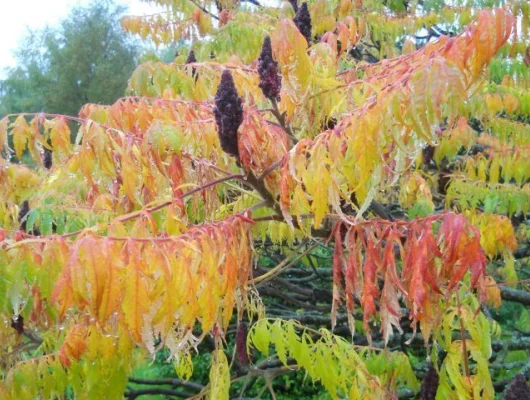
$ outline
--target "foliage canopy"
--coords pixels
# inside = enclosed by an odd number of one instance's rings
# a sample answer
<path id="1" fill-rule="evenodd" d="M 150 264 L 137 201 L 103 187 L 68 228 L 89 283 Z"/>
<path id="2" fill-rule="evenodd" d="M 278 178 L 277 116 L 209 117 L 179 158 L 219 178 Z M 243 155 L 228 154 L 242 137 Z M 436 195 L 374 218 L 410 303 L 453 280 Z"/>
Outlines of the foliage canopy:
<path id="1" fill-rule="evenodd" d="M 528 284 L 530 186 L 529 3 L 525 1 L 382 1 L 361 0 L 282 2 L 275 8 L 255 1 L 157 0 L 169 11 L 153 16 L 123 18 L 124 29 L 160 44 L 184 43 L 173 63 L 149 61 L 137 66 L 130 79 L 127 96 L 109 105 L 86 103 L 75 117 L 34 114 L 9 115 L 0 122 L 0 224 L 0 298 L 2 353 L 1 398 L 137 398 L 146 394 L 215 399 L 241 398 L 248 393 L 297 396 L 276 381 L 298 370 L 307 375 L 295 385 L 309 387 L 315 383 L 333 399 L 390 399 L 420 397 L 424 399 L 494 399 L 520 371 L 505 393 L 505 399 L 527 390 L 530 322 Z M 164 353 L 178 375 L 168 380 L 134 378 L 135 367 L 149 356 L 155 359 Z M 198 381 L 194 366 L 203 353 L 210 353 L 209 376 Z M 68 121 L 79 123 L 79 132 L 72 144 Z M 17 161 L 27 154 L 38 165 L 33 169 Z M 509 317 L 503 320 L 503 299 L 513 302 Z"/>

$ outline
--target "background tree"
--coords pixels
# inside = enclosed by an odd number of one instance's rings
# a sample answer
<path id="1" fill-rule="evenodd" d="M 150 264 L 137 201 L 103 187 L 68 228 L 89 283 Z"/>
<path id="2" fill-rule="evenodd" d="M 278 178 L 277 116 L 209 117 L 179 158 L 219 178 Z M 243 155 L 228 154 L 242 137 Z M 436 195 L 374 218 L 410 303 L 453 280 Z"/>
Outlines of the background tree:
<path id="1" fill-rule="evenodd" d="M 125 34 L 116 23 L 126 9 L 109 0 L 93 2 L 85 7 L 75 7 L 67 18 L 57 27 L 48 27 L 42 30 L 31 31 L 16 51 L 17 67 L 11 68 L 0 88 L 0 115 L 21 112 L 43 112 L 71 115 L 76 115 L 81 107 L 88 102 L 108 104 L 122 96 L 127 86 L 127 80 L 136 65 L 139 47 L 137 43 Z"/>
<path id="2" fill-rule="evenodd" d="M 172 64 L 148 60 L 137 67 L 129 80 L 128 96 L 108 105 L 87 103 L 76 117 L 15 114 L 0 120 L 0 222 L 0 298 L 3 380 L 0 391 L 1 398 L 136 398 L 146 395 L 219 399 L 255 397 L 381 399 L 412 398 L 464 399 L 523 398 L 528 391 L 530 323 L 528 281 L 530 187 L 528 67 L 529 9 L 527 1 L 453 1 L 313 1 L 303 4 L 288 0 L 273 8 L 254 1 L 174 1 L 168 14 L 122 19 L 123 27 L 159 44 L 189 43 Z M 36 168 L 9 161 L 11 152 L 33 158 Z M 67 120 L 80 124 L 76 142 L 71 144 Z M 158 371 L 149 370 L 147 356 L 156 360 Z"/>

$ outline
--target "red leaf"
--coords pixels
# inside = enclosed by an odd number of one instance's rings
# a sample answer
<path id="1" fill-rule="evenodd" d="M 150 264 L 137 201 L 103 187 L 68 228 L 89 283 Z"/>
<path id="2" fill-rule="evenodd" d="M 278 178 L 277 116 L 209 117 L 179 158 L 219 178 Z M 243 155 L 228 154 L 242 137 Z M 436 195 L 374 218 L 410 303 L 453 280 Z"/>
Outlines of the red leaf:
<path id="1" fill-rule="evenodd" d="M 366 333 L 370 331 L 368 324 L 369 320 L 376 312 L 375 300 L 379 295 L 379 290 L 377 286 L 377 257 L 375 245 L 371 242 L 369 242 L 364 265 L 363 267 L 364 279 L 363 292 L 361 300 L 363 311 L 363 323 Z"/>

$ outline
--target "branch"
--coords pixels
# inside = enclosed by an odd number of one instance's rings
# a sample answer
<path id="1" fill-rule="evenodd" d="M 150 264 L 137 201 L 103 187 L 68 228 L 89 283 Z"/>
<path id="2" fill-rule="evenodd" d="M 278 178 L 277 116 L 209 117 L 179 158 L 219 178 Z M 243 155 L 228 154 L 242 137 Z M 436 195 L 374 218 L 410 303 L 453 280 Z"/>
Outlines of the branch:
<path id="1" fill-rule="evenodd" d="M 528 257 L 530 256 L 530 246 L 525 246 L 527 247 L 522 247 L 516 250 L 515 249 L 514 256 L 517 259 Z"/>
<path id="2" fill-rule="evenodd" d="M 530 292 L 509 288 L 505 286 L 498 286 L 501 291 L 501 296 L 503 300 L 512 301 L 518 302 L 525 305 L 530 306 Z"/>
<path id="3" fill-rule="evenodd" d="M 394 219 L 387 211 L 384 205 L 375 200 L 372 200 L 367 210 L 368 211 L 372 211 L 375 215 L 384 220 L 393 221 Z M 352 210 L 351 206 L 343 202 L 341 205 L 341 209 L 345 214 L 350 215 L 354 214 L 354 210 Z M 359 203 L 354 192 L 350 197 L 350 201 L 357 207 L 359 207 Z"/>
<path id="4" fill-rule="evenodd" d="M 162 385 L 181 386 L 188 389 L 193 390 L 200 391 L 204 389 L 204 386 L 197 383 L 185 381 L 180 379 L 175 378 L 161 379 L 143 379 L 139 378 L 129 377 L 129 382 L 142 385 Z"/>
<path id="5" fill-rule="evenodd" d="M 273 208 L 277 214 L 281 215 L 281 211 L 274 198 L 268 190 L 265 185 L 264 180 L 257 178 L 250 170 L 246 176 L 241 176 L 237 179 L 241 182 L 248 185 L 257 191 L 263 199 L 267 202 L 267 206 Z"/>
<path id="6" fill-rule="evenodd" d="M 219 17 L 215 15 L 208 10 L 204 7 L 199 4 L 196 1 L 192 0 L 188 0 L 204 12 L 209 15 L 213 18 L 219 21 Z"/>
<path id="7" fill-rule="evenodd" d="M 135 400 L 137 398 L 141 396 L 148 395 L 162 395 L 173 396 L 182 398 L 186 398 L 191 397 L 195 395 L 195 393 L 183 392 L 171 389 L 163 388 L 150 388 L 148 389 L 141 389 L 135 390 L 129 389 L 124 395 L 127 399 L 131 400 Z"/>
<path id="8" fill-rule="evenodd" d="M 295 264 L 299 260 L 308 254 L 320 244 L 316 243 L 307 248 L 306 250 L 298 255 L 292 259 L 286 258 L 279 264 L 264 274 L 257 277 L 250 281 L 249 283 L 259 284 L 261 282 L 265 280 L 271 279 L 280 273 L 284 270 L 290 267 Z"/>
<path id="9" fill-rule="evenodd" d="M 177 200 L 179 200 L 201 191 L 207 188 L 232 179 L 239 179 L 244 176 L 240 174 L 233 174 L 207 183 L 187 192 L 180 196 Z M 128 215 L 122 217 L 115 220 L 121 222 L 125 222 L 131 219 L 134 219 L 141 216 L 145 212 L 149 213 L 153 213 L 174 203 L 176 200 L 171 200 L 163 203 L 157 206 L 138 211 Z"/>
<path id="10" fill-rule="evenodd" d="M 282 160 L 278 160 L 278 161 L 269 166 L 268 168 L 263 171 L 261 175 L 257 178 L 259 182 L 260 181 L 263 181 L 268 174 L 270 173 L 280 166 L 281 166 L 282 162 Z"/>
<path id="11" fill-rule="evenodd" d="M 256 0 L 241 0 L 241 2 L 247 2 L 251 4 L 255 5 L 259 7 L 264 7 Z"/>
<path id="12" fill-rule="evenodd" d="M 282 299 L 287 303 L 291 304 L 304 309 L 315 310 L 319 311 L 324 312 L 328 311 L 328 307 L 323 307 L 299 300 L 290 296 L 283 291 L 269 285 L 270 286 L 261 287 L 259 290 L 260 294 L 262 294 Z"/>
<path id="13" fill-rule="evenodd" d="M 40 345 L 43 341 L 43 339 L 41 338 L 31 330 L 25 328 L 23 332 L 23 335 L 28 338 L 31 342 L 37 345 Z"/>
<path id="14" fill-rule="evenodd" d="M 298 140 L 294 135 L 291 128 L 289 126 L 286 122 L 285 118 L 285 114 L 281 114 L 277 103 L 275 99 L 270 99 L 271 105 L 272 103 L 272 107 L 271 111 L 293 143 L 293 144 L 297 144 Z"/>

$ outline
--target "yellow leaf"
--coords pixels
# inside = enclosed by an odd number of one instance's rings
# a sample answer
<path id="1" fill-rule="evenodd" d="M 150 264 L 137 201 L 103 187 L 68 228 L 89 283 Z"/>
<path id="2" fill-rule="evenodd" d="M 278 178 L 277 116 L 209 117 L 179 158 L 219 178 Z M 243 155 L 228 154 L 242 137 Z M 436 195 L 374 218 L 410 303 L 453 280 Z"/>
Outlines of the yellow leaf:
<path id="1" fill-rule="evenodd" d="M 130 262 L 126 265 L 123 276 L 123 284 L 124 296 L 122 304 L 122 308 L 124 313 L 124 319 L 135 342 L 142 342 L 142 336 L 143 318 L 148 309 L 148 296 L 146 279 L 144 272 L 146 268 L 145 261 L 137 243 L 130 240 L 127 244 L 127 249 Z"/>
<path id="2" fill-rule="evenodd" d="M 99 266 L 100 277 L 99 278 L 98 283 L 101 288 L 98 305 L 97 313 L 100 323 L 105 323 L 117 309 L 120 303 L 122 295 L 120 277 L 120 265 L 118 265 L 120 258 L 119 251 L 121 250 L 114 244 L 114 245 L 105 241 L 104 250 L 105 248 L 105 256 Z"/>
<path id="3" fill-rule="evenodd" d="M 492 306 L 498 309 L 502 303 L 500 290 L 497 284 L 491 276 L 485 276 L 485 281 L 484 285 L 486 288 L 486 292 L 487 298 L 486 300 L 487 304 Z"/>
<path id="4" fill-rule="evenodd" d="M 30 128 L 25 119 L 23 115 L 20 115 L 15 121 L 12 125 L 13 129 L 12 128 L 13 141 L 16 155 L 18 159 L 21 159 L 23 153 L 26 149 L 28 137 L 30 130 Z"/>
<path id="5" fill-rule="evenodd" d="M 505 265 L 503 269 L 504 276 L 506 281 L 508 285 L 513 287 L 517 285 L 519 279 L 515 268 L 515 260 L 512 254 L 506 254 L 505 257 Z"/>
<path id="6" fill-rule="evenodd" d="M 481 159 L 478 163 L 477 178 L 482 181 L 486 181 L 486 167 L 487 169 L 486 161 L 483 159 Z"/>
<path id="7" fill-rule="evenodd" d="M 226 356 L 222 350 L 215 350 L 212 355 L 212 365 L 209 376 L 210 380 L 210 390 L 208 398 L 212 400 L 229 400 L 230 378 L 230 370 Z"/>
<path id="8" fill-rule="evenodd" d="M 494 156 L 492 162 L 491 160 L 489 175 L 489 181 L 492 183 L 497 183 L 499 182 L 500 166 L 500 157 L 498 156 Z"/>
<path id="9" fill-rule="evenodd" d="M 404 42 L 402 49 L 402 54 L 405 55 L 413 53 L 415 50 L 416 52 L 416 47 L 415 43 L 411 40 L 407 38 Z"/>
<path id="10" fill-rule="evenodd" d="M 130 153 L 124 153 L 122 160 L 122 170 L 121 174 L 122 182 L 122 187 L 124 192 L 133 204 L 137 204 L 138 202 L 136 195 L 137 188 L 139 187 L 139 173 Z"/>
<path id="11" fill-rule="evenodd" d="M 0 122 L 0 153 L 1 153 L 8 150 L 8 127 L 9 119 L 8 117 L 4 117 Z"/>

